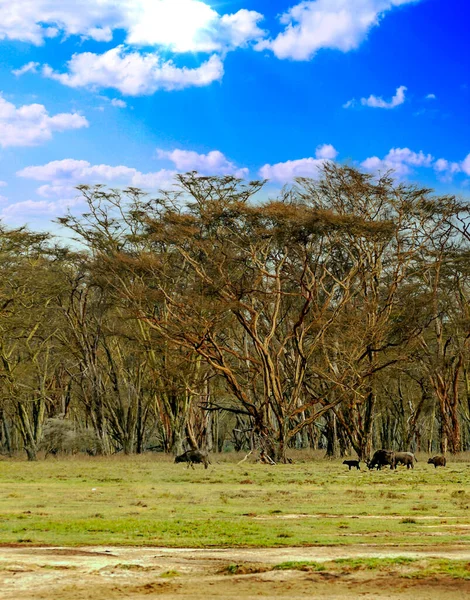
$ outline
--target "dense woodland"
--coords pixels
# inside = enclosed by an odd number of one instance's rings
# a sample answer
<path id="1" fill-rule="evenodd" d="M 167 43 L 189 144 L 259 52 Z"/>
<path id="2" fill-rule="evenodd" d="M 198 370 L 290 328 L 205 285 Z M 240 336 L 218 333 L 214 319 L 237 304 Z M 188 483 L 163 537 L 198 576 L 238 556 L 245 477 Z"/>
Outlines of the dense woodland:
<path id="1" fill-rule="evenodd" d="M 30 461 L 47 454 L 86 452 L 91 454 L 138 453 L 150 450 L 178 453 L 185 449 L 262 451 L 276 460 L 287 461 L 291 448 L 323 448 L 329 456 L 356 454 L 363 459 L 375 448 L 454 452 L 470 449 L 470 228 L 469 201 L 451 196 L 435 196 L 431 190 L 397 182 L 390 173 L 376 178 L 352 168 L 327 164 L 318 180 L 300 179 L 270 200 L 263 181 L 244 182 L 232 177 L 201 177 L 194 172 L 179 176 L 175 190 L 151 198 L 138 189 L 115 190 L 100 186 L 78 188 L 89 206 L 85 214 L 57 219 L 77 240 L 67 246 L 42 233 L 0 226 L 0 451 L 7 456 L 25 450 Z"/>

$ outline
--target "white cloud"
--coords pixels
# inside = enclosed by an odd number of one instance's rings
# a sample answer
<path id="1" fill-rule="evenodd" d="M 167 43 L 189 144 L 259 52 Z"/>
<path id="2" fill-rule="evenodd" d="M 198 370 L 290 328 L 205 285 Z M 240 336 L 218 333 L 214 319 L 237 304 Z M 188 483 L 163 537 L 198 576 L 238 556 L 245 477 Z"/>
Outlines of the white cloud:
<path id="1" fill-rule="evenodd" d="M 328 160 L 334 160 L 338 153 L 332 145 L 326 144 L 317 147 L 315 155 L 315 158 L 310 157 L 296 160 L 290 160 L 285 162 L 272 165 L 266 164 L 259 170 L 259 174 L 262 178 L 284 183 L 294 180 L 297 177 L 303 177 L 316 178 L 320 176 L 321 168 Z"/>
<path id="2" fill-rule="evenodd" d="M 361 105 L 376 108 L 391 109 L 397 107 L 405 102 L 405 91 L 408 89 L 404 86 L 401 86 L 396 89 L 396 93 L 392 98 L 390 102 L 384 101 L 381 97 L 377 97 L 373 95 L 369 96 L 369 98 L 361 98 Z"/>
<path id="3" fill-rule="evenodd" d="M 426 95 L 425 99 L 431 100 L 436 99 L 436 95 L 434 93 L 430 93 Z"/>
<path id="4" fill-rule="evenodd" d="M 78 3 L 67 0 L 16 0 L 0 5 L 0 38 L 14 39 L 39 45 L 51 37 L 77 35 L 100 42 L 112 41 L 114 31 L 119 29 L 127 32 L 126 43 L 144 46 L 152 45 L 169 47 L 176 52 L 208 52 L 236 48 L 265 35 L 256 25 L 263 17 L 259 13 L 243 9 L 232 15 L 220 15 L 207 2 L 200 0 L 82 0 Z"/>
<path id="5" fill-rule="evenodd" d="M 346 52 L 357 48 L 367 35 L 370 29 L 378 24 L 385 13 L 394 7 L 421 0 L 304 0 L 284 13 L 280 19 L 285 28 L 274 40 L 261 41 L 257 46 L 258 50 L 271 49 L 277 57 L 282 59 L 309 60 L 322 48 L 329 48 Z"/>
<path id="6" fill-rule="evenodd" d="M 136 96 L 151 94 L 160 89 L 169 90 L 176 90 L 196 86 L 204 86 L 221 79 L 224 73 L 223 64 L 219 56 L 213 55 L 205 62 L 196 68 L 176 67 L 172 61 L 163 61 L 159 55 L 154 53 L 141 54 L 134 52 L 129 52 L 121 45 L 100 55 L 88 52 L 74 55 L 68 64 L 69 73 L 58 73 L 54 71 L 47 65 L 43 68 L 43 74 L 47 77 L 54 79 L 70 87 L 112 88 L 117 89 L 124 95 Z"/>
<path id="7" fill-rule="evenodd" d="M 461 169 L 466 175 L 470 176 L 470 154 L 468 154 L 461 164 Z"/>
<path id="8" fill-rule="evenodd" d="M 263 19 L 263 15 L 254 11 L 243 9 L 234 14 L 228 14 L 221 16 L 205 2 L 194 0 L 151 0 L 144 1 L 140 0 L 133 3 L 135 9 L 129 17 L 127 43 L 142 46 L 166 46 L 177 52 L 212 52 L 229 50 L 245 46 L 251 41 L 259 40 L 265 36 L 265 32 L 258 27 L 258 23 Z"/>
<path id="9" fill-rule="evenodd" d="M 155 172 L 143 173 L 136 170 L 132 177 L 130 184 L 131 186 L 147 190 L 151 189 L 156 190 L 172 188 L 175 183 L 175 179 L 176 171 L 172 170 L 162 169 Z"/>
<path id="10" fill-rule="evenodd" d="M 28 72 L 37 73 L 38 68 L 40 65 L 40 63 L 31 61 L 26 64 L 22 67 L 18 69 L 12 71 L 12 73 L 16 76 L 20 76 Z"/>
<path id="11" fill-rule="evenodd" d="M 127 106 L 126 102 L 120 99 L 116 99 L 114 98 L 110 101 L 112 106 L 119 108 L 126 108 Z"/>
<path id="12" fill-rule="evenodd" d="M 401 86 L 396 89 L 396 93 L 389 102 L 385 101 L 382 97 L 371 95 L 367 98 L 361 98 L 360 103 L 361 105 L 376 108 L 388 109 L 392 109 L 404 103 L 405 101 L 405 93 L 408 87 Z M 343 108 L 349 108 L 353 107 L 357 105 L 357 101 L 355 99 L 351 99 L 343 105 Z"/>
<path id="13" fill-rule="evenodd" d="M 55 198 L 59 197 L 66 198 L 70 197 L 77 193 L 74 185 L 45 184 L 39 187 L 36 191 L 41 197 L 48 198 Z"/>
<path id="14" fill-rule="evenodd" d="M 222 16 L 220 20 L 221 44 L 222 48 L 224 44 L 230 48 L 244 47 L 250 42 L 256 40 L 260 40 L 266 36 L 266 32 L 258 27 L 258 23 L 264 19 L 264 16 L 258 12 L 241 9 L 236 13 Z"/>
<path id="15" fill-rule="evenodd" d="M 4 2 L 0 10 L 0 39 L 4 38 L 32 43 L 38 45 L 42 44 L 45 39 L 63 34 L 67 35 L 79 35 L 101 41 L 109 41 L 112 36 L 112 29 L 124 24 L 118 5 L 124 6 L 125 2 L 113 2 L 109 0 L 83 0 L 80 4 L 67 0 L 15 0 L 11 2 Z"/>
<path id="16" fill-rule="evenodd" d="M 428 154 L 426 155 L 421 151 L 418 153 L 416 153 L 407 148 L 396 148 L 390 150 L 387 156 L 387 160 L 389 160 L 392 162 L 400 162 L 408 164 L 414 166 L 423 166 L 427 167 L 431 166 L 433 159 L 432 155 Z"/>
<path id="17" fill-rule="evenodd" d="M 75 181 L 90 165 L 87 161 L 71 159 L 64 159 L 50 162 L 41 166 L 32 166 L 24 168 L 16 173 L 17 175 L 39 181 L 50 181 L 59 182 L 65 180 Z"/>
<path id="18" fill-rule="evenodd" d="M 69 197 L 77 194 L 75 187 L 80 184 L 108 183 L 114 185 L 121 185 L 139 187 L 150 189 L 158 189 L 167 188 L 173 185 L 176 172 L 164 169 L 156 172 L 143 173 L 134 168 L 121 165 L 113 166 L 104 164 L 92 165 L 88 161 L 71 159 L 64 159 L 50 162 L 44 165 L 32 166 L 27 167 L 17 172 L 17 176 L 47 183 L 38 188 L 37 193 L 43 197 Z"/>
<path id="19" fill-rule="evenodd" d="M 26 167 L 17 172 L 17 176 L 44 183 L 36 190 L 38 194 L 44 198 L 51 199 L 63 198 L 69 199 L 77 196 L 76 186 L 82 184 L 104 183 L 113 186 L 131 186 L 149 190 L 170 189 L 175 183 L 175 175 L 179 172 L 197 170 L 204 174 L 233 174 L 239 177 L 246 177 L 248 169 L 239 169 L 220 152 L 214 151 L 202 156 L 194 152 L 179 150 L 168 152 L 158 150 L 159 158 L 172 161 L 177 169 L 162 169 L 152 172 L 142 172 L 134 168 L 122 165 L 113 166 L 105 164 L 93 165 L 86 160 L 67 159 L 52 161 L 46 164 Z"/>
<path id="20" fill-rule="evenodd" d="M 365 169 L 374 172 L 384 172 L 393 170 L 397 178 L 405 178 L 413 173 L 413 168 L 433 168 L 440 180 L 448 182 L 458 173 L 463 173 L 470 176 L 470 154 L 461 162 L 450 161 L 446 159 L 442 158 L 435 160 L 433 156 L 429 154 L 425 154 L 421 151 L 417 153 L 407 148 L 396 148 L 390 150 L 386 156 L 382 159 L 376 156 L 370 157 L 363 161 L 360 165 Z"/>
<path id="21" fill-rule="evenodd" d="M 413 167 L 428 167 L 432 166 L 434 158 L 429 154 L 425 155 L 421 150 L 419 153 L 414 152 L 407 148 L 395 148 L 390 150 L 386 156 L 382 159 L 376 156 L 368 158 L 361 163 L 362 168 L 375 172 L 385 172 L 390 170 L 394 171 L 396 177 L 400 178 L 405 177 L 411 173 Z"/>
<path id="22" fill-rule="evenodd" d="M 446 160 L 447 159 L 440 158 L 434 162 L 433 166 L 435 170 L 445 181 L 449 181 L 455 174 L 465 170 L 463 167 L 465 161 L 459 165 L 459 163 Z M 469 175 L 470 173 L 470 167 L 469 169 Z"/>
<path id="23" fill-rule="evenodd" d="M 36 221 L 37 219 L 46 218 L 48 222 L 52 218 L 53 218 L 65 213 L 68 208 L 79 204 L 83 204 L 83 198 L 78 196 L 74 189 L 75 195 L 69 198 L 61 198 L 53 200 L 29 200 L 13 203 L 0 209 L 0 219 L 10 224 L 17 224 L 24 225 L 26 220 Z"/>
<path id="24" fill-rule="evenodd" d="M 265 16 L 255 11 L 242 9 L 232 14 L 220 14 L 204 0 L 82 0 L 78 3 L 67 0 L 18 0 L 8 2 L 0 0 L 0 39 L 18 40 L 39 45 L 44 43 L 47 38 L 75 36 L 100 42 L 111 42 L 115 31 L 124 32 L 125 43 L 103 53 L 84 52 L 73 55 L 65 73 L 46 64 L 42 68 L 42 74 L 70 87 L 113 88 L 131 96 L 151 94 L 159 90 L 174 90 L 197 86 L 205 86 L 223 78 L 223 58 L 227 52 L 260 41 L 267 33 L 258 26 Z M 168 58 L 168 51 L 175 53 L 201 52 L 212 55 L 196 68 L 177 65 Z M 38 63 L 31 62 L 13 72 L 17 75 L 38 71 Z M 155 47 L 149 52 L 148 46 Z"/>
<path id="25" fill-rule="evenodd" d="M 48 140 L 52 137 L 53 132 L 62 132 L 67 130 L 88 127 L 89 123 L 86 118 L 76 113 L 60 113 L 50 117 L 44 105 L 38 104 L 24 105 L 18 108 L 0 96 L 0 146 L 4 147 L 19 146 L 33 146 Z"/>
<path id="26" fill-rule="evenodd" d="M 259 173 L 262 178 L 284 183 L 292 180 L 297 177 L 302 177 L 317 178 L 319 175 L 319 170 L 324 163 L 324 159 L 304 158 L 305 159 L 291 160 L 282 163 L 278 163 L 273 165 L 267 164 L 260 169 Z"/>
<path id="27" fill-rule="evenodd" d="M 50 202 L 43 200 L 40 201 L 28 200 L 16 203 L 15 203 L 3 208 L 0 214 L 2 217 L 8 219 L 8 217 L 29 215 L 42 215 L 46 214 L 53 215 L 56 213 L 59 203 L 57 202 Z"/>
<path id="28" fill-rule="evenodd" d="M 4 187 L 8 185 L 7 182 L 3 181 L 0 181 L 0 187 Z"/>
<path id="29" fill-rule="evenodd" d="M 334 160 L 338 155 L 338 151 L 330 144 L 324 144 L 317 147 L 316 151 L 315 156 L 319 159 L 323 158 L 324 159 Z"/>
<path id="30" fill-rule="evenodd" d="M 213 150 L 207 154 L 199 154 L 193 151 L 179 150 L 178 149 L 171 151 L 157 150 L 157 154 L 160 159 L 167 159 L 174 163 L 177 169 L 182 172 L 197 171 L 202 174 L 213 175 L 233 175 L 240 178 L 245 178 L 248 174 L 248 169 L 238 167 L 224 156 L 220 151 Z"/>
<path id="31" fill-rule="evenodd" d="M 218 18 L 218 14 L 207 3 L 191 0 L 160 0 L 152 2 L 131 2 L 127 26 L 128 32 L 127 43 L 141 46 L 158 45 L 168 46 L 178 52 L 196 51 L 211 52 L 215 50 L 210 29 Z"/>
<path id="32" fill-rule="evenodd" d="M 25 200 L 21 202 L 16 202 L 0 208 L 0 219 L 11 225 L 24 225 L 26 220 L 35 223 L 44 219 L 48 222 L 53 218 L 63 215 L 70 208 L 81 204 L 84 205 L 84 199 L 76 194 L 76 190 L 72 190 L 74 192 L 70 198 L 65 197 L 52 200 Z"/>

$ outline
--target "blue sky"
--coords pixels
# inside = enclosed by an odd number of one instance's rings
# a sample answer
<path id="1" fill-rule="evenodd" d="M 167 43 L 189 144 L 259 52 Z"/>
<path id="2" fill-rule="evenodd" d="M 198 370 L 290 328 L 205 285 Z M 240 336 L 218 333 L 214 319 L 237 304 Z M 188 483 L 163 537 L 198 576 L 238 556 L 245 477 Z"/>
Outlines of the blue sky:
<path id="1" fill-rule="evenodd" d="M 296 175 L 315 177 L 323 161 L 334 160 L 374 172 L 394 169 L 398 178 L 431 186 L 441 193 L 468 194 L 470 179 L 470 44 L 468 34 L 470 4 L 459 0 L 101 0 L 0 0 L 0 218 L 9 226 L 26 224 L 38 229 L 53 228 L 50 221 L 68 209 L 78 212 L 84 209 L 73 187 L 81 183 L 103 183 L 115 186 L 135 185 L 151 192 L 170 185 L 175 173 L 194 169 L 205 174 L 231 173 L 241 177 L 270 179 L 271 188 L 290 182 Z"/>

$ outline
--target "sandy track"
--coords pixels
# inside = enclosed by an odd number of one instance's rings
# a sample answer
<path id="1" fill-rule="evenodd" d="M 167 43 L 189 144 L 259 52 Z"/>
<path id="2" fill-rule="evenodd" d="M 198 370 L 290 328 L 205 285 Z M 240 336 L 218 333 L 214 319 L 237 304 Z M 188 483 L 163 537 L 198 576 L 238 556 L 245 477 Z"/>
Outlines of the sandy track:
<path id="1" fill-rule="evenodd" d="M 66 548 L 0 547 L 0 599 L 5 600 L 46 600 L 54 598 L 62 600 L 116 600 L 127 599 L 138 600 L 155 597 L 165 600 L 188 598 L 206 600 L 210 598 L 223 598 L 227 600 L 249 600 L 260 597 L 283 598 L 359 598 L 365 596 L 379 600 L 399 598 L 421 599 L 438 598 L 451 600 L 470 597 L 470 581 L 438 579 L 413 581 L 396 578 L 393 574 L 380 575 L 362 572 L 342 575 L 296 571 L 271 571 L 241 575 L 228 575 L 224 572 L 229 564 L 250 565 L 273 565 L 288 561 L 325 561 L 339 558 L 378 557 L 442 558 L 470 560 L 470 548 L 466 546 L 445 547 L 432 549 L 416 547 L 404 549 L 382 546 L 358 545 L 346 547 L 189 549 L 109 547 Z"/>

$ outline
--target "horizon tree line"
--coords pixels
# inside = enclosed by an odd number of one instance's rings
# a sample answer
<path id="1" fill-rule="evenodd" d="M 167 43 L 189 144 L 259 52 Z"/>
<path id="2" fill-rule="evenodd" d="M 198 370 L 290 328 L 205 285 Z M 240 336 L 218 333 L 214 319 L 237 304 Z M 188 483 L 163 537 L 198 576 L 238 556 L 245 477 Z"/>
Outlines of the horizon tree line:
<path id="1" fill-rule="evenodd" d="M 98 185 L 77 187 L 88 207 L 81 216 L 69 214 L 56 220 L 73 233 L 76 245 L 60 245 L 51 235 L 0 226 L 0 450 L 8 455 L 24 449 L 31 461 L 41 452 L 140 453 L 150 449 L 179 453 L 186 448 L 259 450 L 284 463 L 291 448 L 324 448 L 329 456 L 356 454 L 363 459 L 376 447 L 458 453 L 470 449 L 469 201 L 448 195 L 435 196 L 431 189 L 396 181 L 391 173 L 375 177 L 353 168 L 326 163 L 317 179 L 299 178 L 273 199 L 262 199 L 266 181 L 244 182 L 232 176 L 202 177 L 194 172 L 177 176 L 174 191 L 162 191 L 154 198 L 135 188 L 117 190 Z"/>

